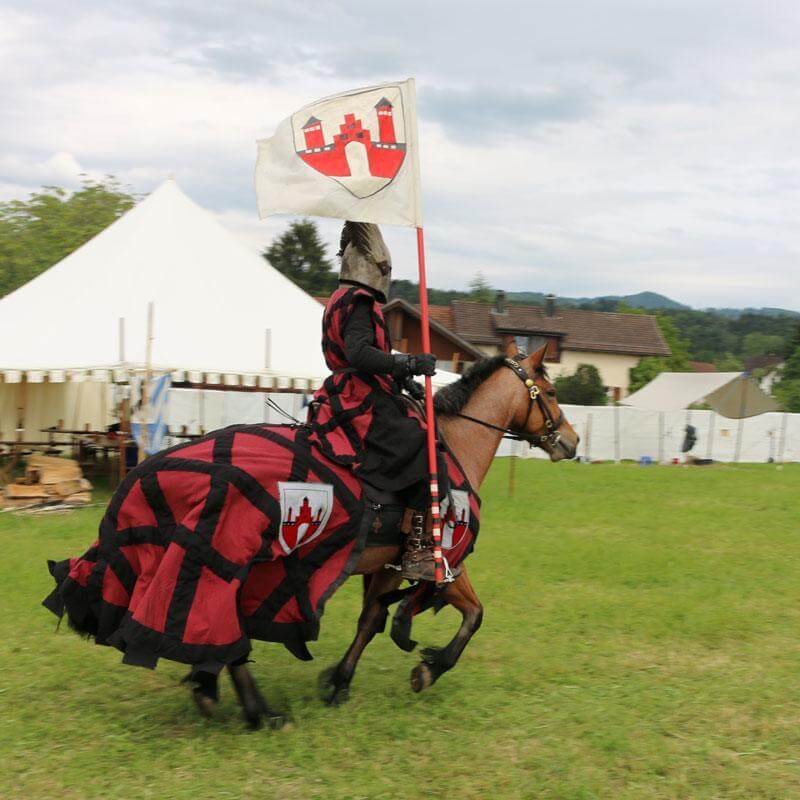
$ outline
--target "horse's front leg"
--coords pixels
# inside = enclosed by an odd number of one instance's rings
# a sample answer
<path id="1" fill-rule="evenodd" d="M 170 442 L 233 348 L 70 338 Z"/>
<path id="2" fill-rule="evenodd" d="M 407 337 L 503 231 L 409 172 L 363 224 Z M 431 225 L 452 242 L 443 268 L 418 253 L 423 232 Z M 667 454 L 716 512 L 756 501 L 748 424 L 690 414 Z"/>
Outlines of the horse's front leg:
<path id="1" fill-rule="evenodd" d="M 382 570 L 371 575 L 365 592 L 361 614 L 359 618 L 356 636 L 340 662 L 335 666 L 324 670 L 319 677 L 319 685 L 322 698 L 330 705 L 339 705 L 349 699 L 349 687 L 361 655 L 366 647 L 375 635 L 384 630 L 388 613 L 387 606 L 380 601 L 381 596 L 398 588 L 403 579 L 399 572 L 392 570 Z"/>
<path id="2" fill-rule="evenodd" d="M 480 627 L 483 614 L 483 608 L 468 578 L 465 566 L 460 575 L 443 589 L 440 596 L 448 603 L 460 611 L 462 615 L 462 624 L 453 639 L 443 648 L 427 648 L 422 651 L 422 662 L 413 669 L 411 675 L 411 684 L 413 691 L 419 692 L 429 687 L 445 672 L 453 668 L 467 644 Z"/>

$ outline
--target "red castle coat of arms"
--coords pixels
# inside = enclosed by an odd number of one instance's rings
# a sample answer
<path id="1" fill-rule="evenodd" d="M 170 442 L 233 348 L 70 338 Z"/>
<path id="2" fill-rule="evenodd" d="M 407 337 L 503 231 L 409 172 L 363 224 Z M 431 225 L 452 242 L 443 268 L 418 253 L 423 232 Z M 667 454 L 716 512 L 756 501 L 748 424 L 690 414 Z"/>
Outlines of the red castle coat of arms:
<path id="1" fill-rule="evenodd" d="M 322 533 L 330 517 L 333 505 L 333 488 L 330 484 L 289 482 L 279 482 L 281 514 L 281 525 L 278 538 L 282 549 L 288 555 L 300 546 L 313 540 Z"/>
<path id="2" fill-rule="evenodd" d="M 452 504 L 449 496 L 444 498 L 441 505 L 441 510 L 443 523 L 442 530 L 442 548 L 448 550 L 458 546 L 469 527 L 470 516 L 469 493 L 462 490 L 451 490 Z"/>
<path id="3" fill-rule="evenodd" d="M 334 179 L 354 195 L 362 199 L 375 194 L 390 184 L 401 168 L 406 157 L 405 126 L 401 92 L 393 87 L 385 87 L 381 89 L 355 93 L 330 99 L 305 108 L 291 119 L 297 155 L 308 165 L 320 173 Z"/>

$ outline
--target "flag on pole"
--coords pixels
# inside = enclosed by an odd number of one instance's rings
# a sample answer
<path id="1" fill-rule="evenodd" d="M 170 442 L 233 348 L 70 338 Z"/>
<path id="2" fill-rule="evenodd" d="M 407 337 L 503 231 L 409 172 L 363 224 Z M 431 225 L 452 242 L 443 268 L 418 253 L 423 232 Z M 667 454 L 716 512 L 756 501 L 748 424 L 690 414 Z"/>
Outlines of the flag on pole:
<path id="1" fill-rule="evenodd" d="M 330 217 L 355 221 L 420 227 L 422 223 L 421 212 L 415 87 L 414 79 L 337 94 L 307 105 L 280 123 L 273 137 L 259 141 L 255 177 L 259 216 L 263 218 L 275 213 Z"/>
<path id="2" fill-rule="evenodd" d="M 131 431 L 139 447 L 143 449 L 148 456 L 163 450 L 168 432 L 168 406 L 169 392 L 171 385 L 171 374 L 167 373 L 149 381 L 147 400 L 146 404 L 142 404 L 142 378 L 135 378 L 131 384 L 132 404 L 137 413 L 138 420 L 131 423 Z M 147 436 L 144 430 L 145 422 Z"/>

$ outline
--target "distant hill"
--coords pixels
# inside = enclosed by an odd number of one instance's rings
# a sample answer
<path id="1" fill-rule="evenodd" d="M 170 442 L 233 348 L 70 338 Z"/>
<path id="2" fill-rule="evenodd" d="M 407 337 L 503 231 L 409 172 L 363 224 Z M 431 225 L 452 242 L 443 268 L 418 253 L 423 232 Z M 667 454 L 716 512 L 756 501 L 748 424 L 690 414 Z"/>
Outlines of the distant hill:
<path id="1" fill-rule="evenodd" d="M 610 308 L 621 302 L 631 307 L 650 310 L 663 309 L 688 309 L 689 307 L 658 293 L 646 291 L 635 294 L 622 296 L 606 296 L 591 298 L 577 298 L 559 297 L 558 302 L 564 305 L 572 306 L 587 305 L 596 305 Z M 507 302 L 518 304 L 543 305 L 545 294 L 537 292 L 507 292 Z"/>
<path id="2" fill-rule="evenodd" d="M 578 301 L 579 303 L 588 302 L 621 302 L 630 307 L 635 308 L 651 310 L 666 309 L 688 309 L 690 307 L 673 300 L 663 295 L 654 292 L 646 291 L 635 294 L 622 296 L 606 296 L 595 298 L 588 298 Z"/>
<path id="3" fill-rule="evenodd" d="M 614 311 L 620 302 L 631 308 L 642 309 L 650 311 L 664 310 L 677 311 L 691 311 L 691 307 L 656 292 L 646 291 L 634 294 L 576 298 L 558 297 L 557 302 L 564 306 L 593 308 L 597 310 Z M 737 309 L 727 308 L 705 308 L 704 312 L 715 314 L 733 320 L 738 319 L 744 315 L 752 315 L 776 318 L 786 316 L 800 319 L 800 312 L 771 307 Z M 523 291 L 510 291 L 506 293 L 507 302 L 512 304 L 542 306 L 545 301 L 545 294 L 541 292 Z M 418 302 L 418 288 L 416 283 L 406 280 L 396 280 L 392 282 L 391 297 L 402 297 L 412 303 Z M 454 300 L 468 298 L 469 291 L 429 289 L 429 299 L 432 304 L 448 304 Z"/>
<path id="4" fill-rule="evenodd" d="M 800 318 L 800 312 L 786 309 L 767 307 L 756 308 L 748 307 L 743 309 L 721 308 L 708 308 L 703 310 L 733 319 L 737 319 L 744 315 L 753 315 L 771 317 L 792 316 L 790 317 Z"/>

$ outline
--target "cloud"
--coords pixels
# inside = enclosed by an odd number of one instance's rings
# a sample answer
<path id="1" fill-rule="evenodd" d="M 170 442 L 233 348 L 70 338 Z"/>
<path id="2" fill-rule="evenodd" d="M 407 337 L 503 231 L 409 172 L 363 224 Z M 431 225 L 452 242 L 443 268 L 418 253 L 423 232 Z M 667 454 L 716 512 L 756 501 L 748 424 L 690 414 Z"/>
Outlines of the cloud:
<path id="1" fill-rule="evenodd" d="M 594 113 L 594 98 L 585 88 L 549 87 L 536 91 L 512 89 L 499 89 L 482 86 L 475 86 L 465 89 L 452 89 L 423 87 L 419 94 L 419 111 L 426 119 L 439 122 L 449 135 L 473 143 L 481 143 L 491 137 L 530 139 L 537 127 L 550 123 L 570 122 L 588 118 Z"/>
<path id="2" fill-rule="evenodd" d="M 583 296 L 653 289 L 697 305 L 798 305 L 796 211 L 800 204 L 800 140 L 796 134 L 800 92 L 800 54 L 796 47 L 800 3 L 779 0 L 764 5 L 742 0 L 620 0 L 525 3 L 497 0 L 489 7 L 448 1 L 366 5 L 348 0 L 288 5 L 277 0 L 235 0 L 222 4 L 150 0 L 119 6 L 95 1 L 11 0 L 0 9 L 0 95 L 5 123 L 0 129 L 0 198 L 19 197 L 47 182 L 76 186 L 79 174 L 113 174 L 145 193 L 172 172 L 189 195 L 213 212 L 255 251 L 261 248 L 287 221 L 256 219 L 252 178 L 256 139 L 270 134 L 280 120 L 310 101 L 349 88 L 415 75 L 418 79 L 424 204 L 431 285 L 464 288 L 478 269 L 496 286 Z M 386 233 L 399 277 L 414 277 L 414 232 L 389 228 Z M 324 237 L 335 245 L 339 223 L 321 221 Z"/>

